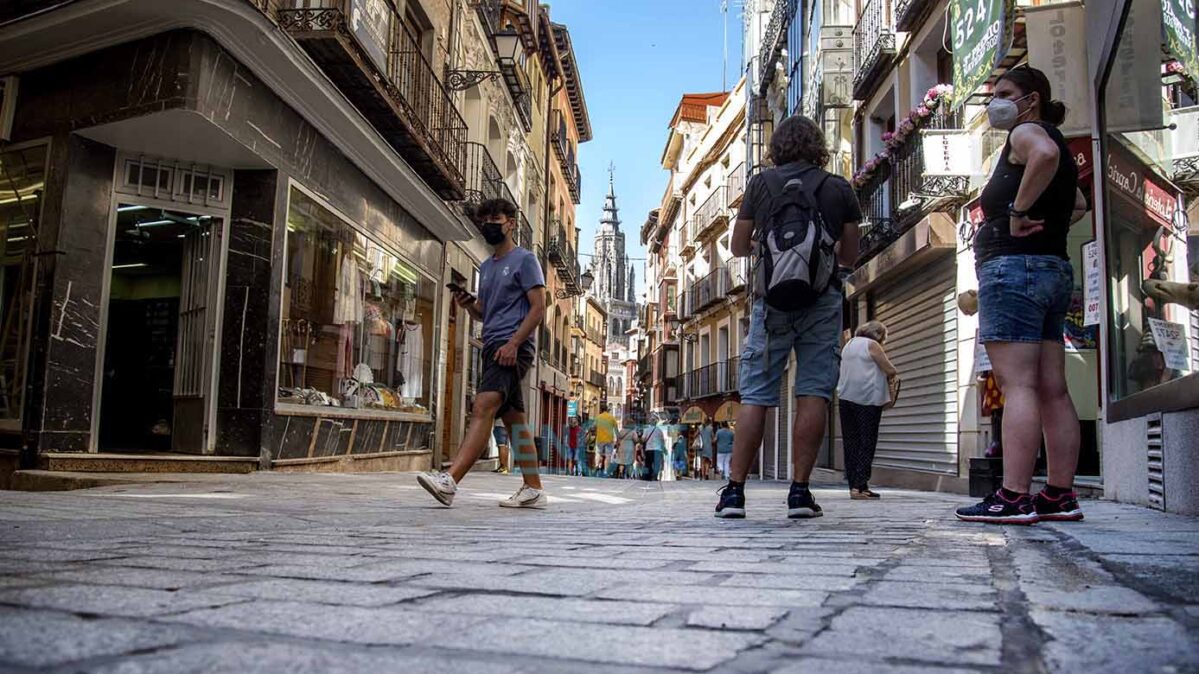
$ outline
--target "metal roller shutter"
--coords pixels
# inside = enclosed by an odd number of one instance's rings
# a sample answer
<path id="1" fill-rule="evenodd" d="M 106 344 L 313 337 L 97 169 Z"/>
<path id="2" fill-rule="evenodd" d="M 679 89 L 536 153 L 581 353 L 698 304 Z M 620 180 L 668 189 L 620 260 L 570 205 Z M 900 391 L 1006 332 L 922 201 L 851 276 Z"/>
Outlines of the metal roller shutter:
<path id="1" fill-rule="evenodd" d="M 902 387 L 897 406 L 883 413 L 875 462 L 879 466 L 955 475 L 959 473 L 957 443 L 958 419 L 957 386 L 956 263 L 951 255 L 875 293 L 875 316 L 888 327 L 886 352 L 902 378 Z"/>

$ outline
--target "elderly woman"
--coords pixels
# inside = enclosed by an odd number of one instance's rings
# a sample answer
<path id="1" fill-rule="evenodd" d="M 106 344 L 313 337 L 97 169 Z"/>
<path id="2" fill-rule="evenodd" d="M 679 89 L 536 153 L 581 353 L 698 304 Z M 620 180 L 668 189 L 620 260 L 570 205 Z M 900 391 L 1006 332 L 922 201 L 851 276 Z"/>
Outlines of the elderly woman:
<path id="1" fill-rule="evenodd" d="M 851 500 L 876 499 L 880 496 L 869 489 L 868 482 L 871 475 L 882 411 L 891 401 L 891 386 L 899 384 L 898 372 L 889 360 L 883 348 L 887 335 L 885 324 L 878 321 L 869 321 L 858 328 L 854 336 L 843 346 L 838 390 L 839 406 L 845 460 L 845 470 L 850 489 Z"/>

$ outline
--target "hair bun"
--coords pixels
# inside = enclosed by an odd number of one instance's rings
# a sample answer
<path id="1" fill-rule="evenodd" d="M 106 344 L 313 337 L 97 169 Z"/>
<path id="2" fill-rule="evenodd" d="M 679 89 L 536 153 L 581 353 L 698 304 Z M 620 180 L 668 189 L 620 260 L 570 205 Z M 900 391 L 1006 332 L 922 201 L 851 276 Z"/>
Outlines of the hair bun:
<path id="1" fill-rule="evenodd" d="M 1066 105 L 1058 100 L 1050 100 L 1044 107 L 1042 116 L 1045 121 L 1057 126 L 1063 123 L 1067 113 Z"/>

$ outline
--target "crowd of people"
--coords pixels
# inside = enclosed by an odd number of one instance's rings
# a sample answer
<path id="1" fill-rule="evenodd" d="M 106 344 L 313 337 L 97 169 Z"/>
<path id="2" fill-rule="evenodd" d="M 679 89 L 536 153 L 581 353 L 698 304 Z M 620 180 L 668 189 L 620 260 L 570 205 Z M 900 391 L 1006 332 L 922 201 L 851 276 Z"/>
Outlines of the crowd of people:
<path id="1" fill-rule="evenodd" d="M 853 499 L 879 498 L 868 486 L 882 413 L 899 396 L 899 374 L 885 354 L 886 326 L 873 321 L 862 324 L 842 348 L 844 290 L 859 255 L 861 208 L 850 182 L 825 170 L 831 156 L 820 124 L 795 114 L 776 126 L 769 143 L 771 166 L 749 180 L 730 239 L 731 254 L 753 259 L 753 305 L 739 363 L 739 406 L 735 434 L 728 423 L 687 428 L 656 421 L 639 424 L 617 419 L 605 408 L 592 422 L 563 429 L 567 471 L 652 480 L 672 475 L 726 479 L 714 514 L 722 518 L 745 518 L 745 482 L 763 438 L 767 409 L 792 406 L 789 519 L 822 516 L 808 482 L 825 435 L 830 403 L 838 397 L 847 477 Z M 974 239 L 980 332 L 1002 400 L 1003 486 L 979 503 L 957 509 L 956 516 L 965 521 L 1010 524 L 1083 519 L 1073 488 L 1081 432 L 1064 376 L 1063 324 L 1074 287 L 1067 248 L 1067 231 L 1089 208 L 1077 184 L 1078 169 L 1058 127 L 1066 114 L 1062 103 L 1052 99 L 1048 77 L 1032 67 L 1009 69 L 994 85 L 986 113 L 991 127 L 1009 134 L 980 200 L 985 219 Z M 499 198 L 482 204 L 477 214 L 481 232 L 495 253 L 480 266 L 480 297 L 451 284 L 456 304 L 483 322 L 484 362 L 469 428 L 449 471 L 419 475 L 418 482 L 443 504 L 450 505 L 460 482 L 486 447 L 496 418 L 504 422 L 524 484 L 503 507 L 545 507 L 538 471 L 551 448 L 534 441 L 524 413 L 521 382 L 533 361 L 533 334 L 545 314 L 544 276 L 533 253 L 514 244 L 516 205 Z M 1048 485 L 1035 496 L 1029 493 L 1037 452 L 1043 440 L 1048 458 Z M 781 379 L 794 356 L 793 400 L 780 400 Z"/>
<path id="2" fill-rule="evenodd" d="M 731 423 L 708 421 L 698 424 L 673 423 L 657 420 L 638 422 L 630 418 L 618 419 L 602 404 L 596 417 L 583 416 L 570 418 L 567 425 L 555 434 L 544 428 L 537 445 L 539 460 L 548 472 L 580 476 L 621 479 L 637 479 L 653 481 L 675 479 L 727 479 L 735 434 Z M 500 458 L 498 472 L 508 472 L 512 467 L 504 426 L 496 425 L 494 435 Z"/>

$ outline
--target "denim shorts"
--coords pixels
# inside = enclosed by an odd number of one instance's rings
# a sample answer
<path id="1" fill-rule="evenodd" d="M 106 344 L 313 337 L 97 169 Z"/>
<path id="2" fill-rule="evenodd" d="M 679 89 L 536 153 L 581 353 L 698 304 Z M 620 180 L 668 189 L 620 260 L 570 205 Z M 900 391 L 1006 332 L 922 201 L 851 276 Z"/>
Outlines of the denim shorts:
<path id="1" fill-rule="evenodd" d="M 1037 343 L 1044 341 L 1063 343 L 1064 318 L 1070 307 L 1074 287 L 1073 272 L 1070 262 L 1059 257 L 1046 255 L 1009 255 L 990 259 L 978 267 L 979 291 L 980 338 L 984 342 L 1010 342 Z"/>
<path id="2" fill-rule="evenodd" d="M 749 332 L 744 345 L 739 366 L 740 395 L 742 404 L 776 407 L 780 401 L 780 383 L 791 351 L 795 353 L 797 362 L 793 395 L 821 397 L 830 400 L 838 382 L 840 365 L 839 339 L 842 326 L 842 296 L 839 291 L 830 289 L 811 306 L 799 311 L 785 312 L 768 307 L 761 298 L 753 303 Z"/>

